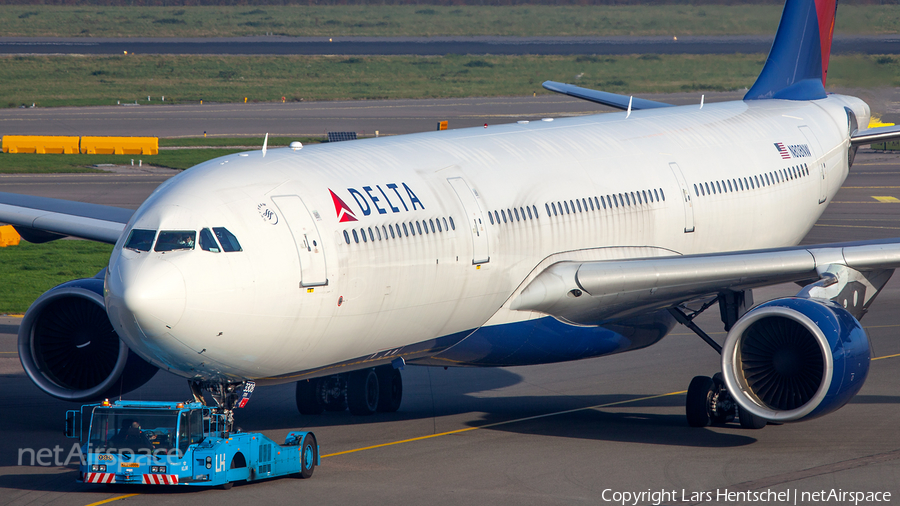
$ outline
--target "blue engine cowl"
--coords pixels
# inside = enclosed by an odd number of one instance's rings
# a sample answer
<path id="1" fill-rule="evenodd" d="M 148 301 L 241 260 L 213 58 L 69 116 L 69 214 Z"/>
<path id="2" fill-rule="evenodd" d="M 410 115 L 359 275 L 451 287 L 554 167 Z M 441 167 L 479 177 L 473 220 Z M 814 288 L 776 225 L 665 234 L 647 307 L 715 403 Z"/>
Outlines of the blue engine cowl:
<path id="1" fill-rule="evenodd" d="M 761 304 L 744 315 L 729 332 L 722 350 L 722 371 L 728 390 L 741 409 L 767 420 L 775 422 L 790 422 L 810 419 L 832 412 L 846 404 L 861 388 L 867 376 L 871 353 L 868 339 L 859 322 L 838 304 L 826 300 L 802 298 L 784 298 Z"/>
<path id="2" fill-rule="evenodd" d="M 33 303 L 26 313 L 20 326 L 18 337 L 18 351 L 21 363 L 28 376 L 40 389 L 54 397 L 68 401 L 83 402 L 118 396 L 135 389 L 149 381 L 158 369 L 144 360 L 129 349 L 114 331 L 106 312 L 103 296 L 103 277 L 96 277 L 67 282 L 47 291 Z"/>

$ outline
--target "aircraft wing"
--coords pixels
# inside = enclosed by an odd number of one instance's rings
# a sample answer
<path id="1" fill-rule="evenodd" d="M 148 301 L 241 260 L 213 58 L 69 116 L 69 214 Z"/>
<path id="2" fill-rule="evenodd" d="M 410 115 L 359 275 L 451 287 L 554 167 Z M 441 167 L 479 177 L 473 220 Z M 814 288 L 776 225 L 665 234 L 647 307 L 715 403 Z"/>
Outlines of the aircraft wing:
<path id="1" fill-rule="evenodd" d="M 509 301 L 510 309 L 541 312 L 572 323 L 590 325 L 672 307 L 688 301 L 729 291 L 737 291 L 786 282 L 812 283 L 801 296 L 835 298 L 849 285 L 853 289 L 864 293 L 852 302 L 848 310 L 861 316 L 895 269 L 900 266 L 900 239 L 887 240 L 795 247 L 767 250 L 606 261 L 573 262 L 565 261 L 553 264 L 535 276 L 515 293 Z"/>
<path id="2" fill-rule="evenodd" d="M 672 104 L 668 104 L 660 102 L 643 99 L 585 88 L 567 84 L 550 81 L 546 81 L 541 85 L 547 90 L 586 100 L 622 110 L 627 110 L 631 100 L 631 110 L 649 109 L 667 107 L 672 107 Z"/>
<path id="3" fill-rule="evenodd" d="M 872 128 L 860 130 L 852 134 L 850 139 L 852 145 L 860 145 L 869 144 L 875 142 L 879 142 L 892 141 L 900 138 L 900 126 L 893 126 L 888 126 Z"/>
<path id="4" fill-rule="evenodd" d="M 0 192 L 0 223 L 12 224 L 26 241 L 39 243 L 70 236 L 112 244 L 117 241 L 134 211 L 122 208 L 47 198 Z"/>

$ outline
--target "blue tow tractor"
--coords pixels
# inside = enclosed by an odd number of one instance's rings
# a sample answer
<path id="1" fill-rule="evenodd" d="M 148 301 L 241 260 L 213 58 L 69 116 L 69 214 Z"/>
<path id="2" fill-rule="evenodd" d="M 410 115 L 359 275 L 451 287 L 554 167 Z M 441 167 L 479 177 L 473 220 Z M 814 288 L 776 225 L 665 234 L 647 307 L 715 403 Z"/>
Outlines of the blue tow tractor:
<path id="1" fill-rule="evenodd" d="M 201 402 L 120 401 L 83 405 L 80 410 L 68 411 L 66 418 L 66 436 L 80 438 L 83 456 L 79 481 L 85 483 L 162 485 L 219 486 L 228 490 L 237 481 L 253 481 L 288 475 L 309 479 L 320 462 L 319 450 L 315 436 L 310 432 L 289 432 L 282 446 L 261 433 L 232 431 L 231 411 L 206 406 Z M 246 395 L 238 407 L 242 407 L 250 395 Z M 77 434 L 76 425 L 81 425 Z"/>

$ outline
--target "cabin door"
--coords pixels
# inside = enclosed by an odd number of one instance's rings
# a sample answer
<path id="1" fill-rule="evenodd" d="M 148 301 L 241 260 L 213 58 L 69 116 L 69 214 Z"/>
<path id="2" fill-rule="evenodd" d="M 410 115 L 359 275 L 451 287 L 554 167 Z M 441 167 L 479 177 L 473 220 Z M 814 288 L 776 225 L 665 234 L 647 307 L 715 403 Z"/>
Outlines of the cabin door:
<path id="1" fill-rule="evenodd" d="M 281 212 L 281 218 L 285 220 L 293 236 L 300 263 L 300 286 L 308 287 L 328 285 L 327 272 L 323 244 L 316 225 L 315 221 L 300 197 L 295 195 L 286 195 L 284 196 L 273 196 L 272 200 Z"/>
<path id="2" fill-rule="evenodd" d="M 690 192 L 680 167 L 675 163 L 673 162 L 669 164 L 679 186 L 684 209 L 684 232 L 689 233 L 694 232 L 694 217 L 692 199 Z"/>
<path id="3" fill-rule="evenodd" d="M 466 223 L 472 235 L 473 245 L 473 264 L 480 264 L 489 262 L 489 246 L 482 211 L 478 203 L 478 196 L 462 178 L 457 177 L 447 178 L 451 186 L 455 191 L 463 206 L 466 216 Z"/>

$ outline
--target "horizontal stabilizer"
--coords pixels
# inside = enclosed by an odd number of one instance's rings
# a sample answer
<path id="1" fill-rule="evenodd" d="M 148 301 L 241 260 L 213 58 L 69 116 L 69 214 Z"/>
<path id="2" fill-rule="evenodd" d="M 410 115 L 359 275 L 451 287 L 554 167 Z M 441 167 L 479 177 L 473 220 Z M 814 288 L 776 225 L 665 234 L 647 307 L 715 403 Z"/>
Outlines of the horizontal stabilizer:
<path id="1" fill-rule="evenodd" d="M 888 126 L 859 130 L 851 135 L 851 145 L 860 145 L 869 144 L 875 142 L 879 142 L 892 141 L 900 138 L 900 126 Z"/>
<path id="2" fill-rule="evenodd" d="M 673 107 L 669 104 L 617 94 L 590 89 L 567 84 L 550 81 L 546 81 L 541 85 L 547 90 L 571 96 L 577 98 L 597 103 L 622 110 L 627 110 L 631 99 L 631 110 L 651 109 L 666 107 Z"/>
<path id="3" fill-rule="evenodd" d="M 100 205 L 0 192 L 0 222 L 14 225 L 24 239 L 34 242 L 42 242 L 65 236 L 70 236 L 113 244 L 118 240 L 133 212 L 132 210 Z"/>

